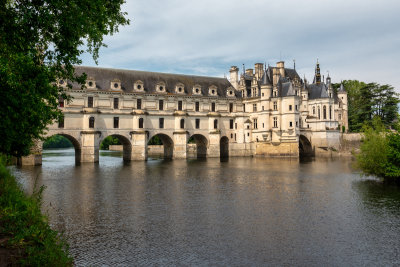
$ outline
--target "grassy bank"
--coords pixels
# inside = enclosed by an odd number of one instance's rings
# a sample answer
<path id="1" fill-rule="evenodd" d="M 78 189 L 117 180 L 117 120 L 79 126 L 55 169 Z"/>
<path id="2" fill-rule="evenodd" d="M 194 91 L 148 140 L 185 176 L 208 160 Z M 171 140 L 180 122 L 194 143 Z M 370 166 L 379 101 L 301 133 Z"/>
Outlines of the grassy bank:
<path id="1" fill-rule="evenodd" d="M 41 193 L 42 189 L 30 196 L 25 195 L 16 181 L 15 177 L 10 174 L 9 170 L 5 167 L 4 160 L 0 158 L 0 265 L 23 266 L 72 266 L 72 259 L 68 253 L 68 248 L 67 244 L 58 233 L 50 228 L 47 217 L 41 213 L 40 207 L 41 203 Z"/>

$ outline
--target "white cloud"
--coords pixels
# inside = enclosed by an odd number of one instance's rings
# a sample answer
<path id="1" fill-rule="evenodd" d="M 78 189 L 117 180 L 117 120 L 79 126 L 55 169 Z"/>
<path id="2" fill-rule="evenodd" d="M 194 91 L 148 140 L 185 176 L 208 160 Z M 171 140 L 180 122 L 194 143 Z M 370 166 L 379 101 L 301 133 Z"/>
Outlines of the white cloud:
<path id="1" fill-rule="evenodd" d="M 131 25 L 121 28 L 118 34 L 104 38 L 109 48 L 102 49 L 99 61 L 100 66 L 159 71 L 223 76 L 232 64 L 240 67 L 244 62 L 247 68 L 257 62 L 268 62 L 272 65 L 281 58 L 291 67 L 294 57 L 299 72 L 312 79 L 314 63 L 318 57 L 324 72 L 329 70 L 334 81 L 345 79 L 357 79 L 369 82 L 388 83 L 400 89 L 399 63 L 400 59 L 400 18 L 397 13 L 400 8 L 400 1 L 346 0 L 328 0 L 324 1 L 310 0 L 297 1 L 293 0 L 266 1 L 248 0 L 213 1 L 209 0 L 198 1 L 178 0 L 167 1 L 153 0 L 141 1 L 137 0 L 129 1 L 124 7 L 132 20 Z M 83 58 L 83 64 L 90 65 L 94 64 L 86 54 Z"/>

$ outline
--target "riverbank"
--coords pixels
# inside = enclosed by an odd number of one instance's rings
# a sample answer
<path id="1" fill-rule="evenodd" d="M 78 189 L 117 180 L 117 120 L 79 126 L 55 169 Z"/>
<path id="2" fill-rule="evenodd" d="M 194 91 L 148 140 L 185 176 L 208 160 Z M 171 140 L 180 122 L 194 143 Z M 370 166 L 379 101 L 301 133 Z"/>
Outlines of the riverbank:
<path id="1" fill-rule="evenodd" d="M 42 188 L 31 196 L 26 196 L 23 192 L 13 176 L 5 166 L 4 161 L 0 157 L 0 266 L 72 266 L 72 259 L 68 252 L 68 245 L 57 232 L 51 229 L 49 225 L 47 216 L 43 215 L 40 209 Z"/>

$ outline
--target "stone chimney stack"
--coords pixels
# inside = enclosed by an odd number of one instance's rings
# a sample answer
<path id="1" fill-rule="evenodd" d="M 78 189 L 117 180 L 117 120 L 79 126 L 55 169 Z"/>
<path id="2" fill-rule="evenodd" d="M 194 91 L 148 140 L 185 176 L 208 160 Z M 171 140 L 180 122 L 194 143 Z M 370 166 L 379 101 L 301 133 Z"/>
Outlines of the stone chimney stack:
<path id="1" fill-rule="evenodd" d="M 246 69 L 246 75 L 251 76 L 252 78 L 253 74 L 253 69 Z"/>
<path id="2" fill-rule="evenodd" d="M 238 74 L 239 70 L 237 66 L 231 66 L 230 71 L 229 69 L 230 75 L 230 82 L 235 89 L 238 89 Z"/>
<path id="3" fill-rule="evenodd" d="M 260 80 L 263 75 L 263 63 L 256 63 L 255 66 L 255 76 L 257 80 Z"/>
<path id="4" fill-rule="evenodd" d="M 280 75 L 283 77 L 285 76 L 284 61 L 279 61 L 281 62 L 277 62 L 277 67 L 279 70 Z"/>

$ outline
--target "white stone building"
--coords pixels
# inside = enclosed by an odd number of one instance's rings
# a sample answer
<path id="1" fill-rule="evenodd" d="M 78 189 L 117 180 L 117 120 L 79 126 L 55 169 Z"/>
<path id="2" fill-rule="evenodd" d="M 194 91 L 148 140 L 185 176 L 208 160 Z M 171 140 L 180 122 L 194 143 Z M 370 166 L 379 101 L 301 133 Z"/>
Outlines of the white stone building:
<path id="1" fill-rule="evenodd" d="M 194 139 L 198 157 L 247 156 L 272 156 L 297 157 L 301 154 L 323 155 L 339 148 L 341 125 L 347 130 L 347 95 L 342 86 L 337 93 L 332 88 L 330 76 L 322 82 L 318 63 L 316 69 L 316 73 L 312 84 L 300 78 L 295 69 L 285 68 L 284 62 L 278 62 L 276 67 L 265 67 L 259 63 L 255 64 L 255 69 L 248 69 L 239 76 L 239 69 L 233 65 L 230 70 L 230 79 L 209 77 L 77 66 L 75 71 L 79 74 L 86 73 L 87 80 L 85 89 L 72 83 L 72 89 L 67 89 L 65 81 L 59 81 L 73 100 L 68 103 L 60 98 L 60 108 L 64 115 L 64 120 L 49 126 L 47 136 L 59 134 L 71 140 L 75 148 L 77 162 L 97 162 L 99 158 L 99 144 L 109 135 L 116 136 L 124 146 L 124 160 L 145 160 L 147 156 L 147 143 L 154 136 L 158 135 L 164 144 L 164 157 L 186 158 L 188 154 L 188 139 Z M 40 151 L 36 155 L 36 164 L 40 162 Z"/>

